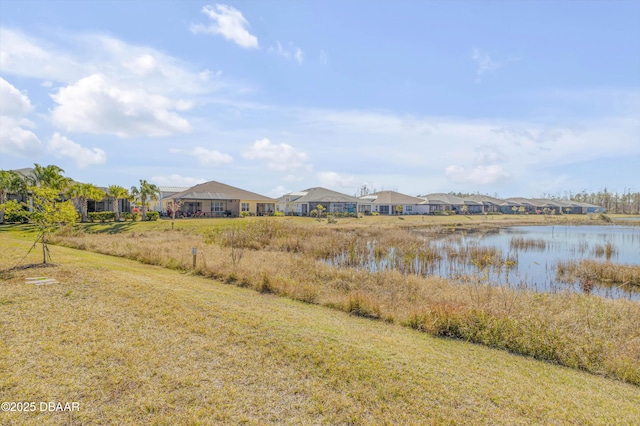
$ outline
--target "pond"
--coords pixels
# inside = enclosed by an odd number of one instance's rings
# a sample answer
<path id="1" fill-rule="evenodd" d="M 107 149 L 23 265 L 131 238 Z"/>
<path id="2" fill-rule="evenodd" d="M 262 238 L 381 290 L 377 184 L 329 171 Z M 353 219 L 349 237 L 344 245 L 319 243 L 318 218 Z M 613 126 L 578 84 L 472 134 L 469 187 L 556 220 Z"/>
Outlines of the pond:
<path id="1" fill-rule="evenodd" d="M 421 247 L 382 247 L 375 241 L 368 241 L 361 252 L 343 252 L 325 261 L 337 267 L 354 267 L 374 272 L 394 269 L 406 273 L 441 276 L 459 280 L 469 280 L 529 289 L 542 292 L 581 291 L 585 289 L 584 282 L 573 276 L 567 277 L 558 273 L 560 263 L 577 263 L 583 260 L 609 261 L 614 263 L 640 266 L 640 227 L 616 225 L 602 226 L 527 226 L 504 228 L 493 234 L 456 234 L 437 239 L 426 237 Z M 587 289 L 593 294 L 607 297 L 640 300 L 640 287 L 599 283 Z"/>
<path id="2" fill-rule="evenodd" d="M 515 261 L 516 265 L 502 272 L 501 276 L 494 275 L 497 281 L 523 284 L 539 291 L 552 292 L 572 287 L 579 291 L 578 281 L 566 283 L 560 282 L 557 278 L 557 264 L 564 261 L 598 260 L 631 265 L 640 265 L 640 228 L 624 226 L 524 226 L 501 229 L 497 234 L 483 235 L 471 235 L 462 237 L 463 244 L 477 244 L 484 247 L 493 247 L 505 253 L 507 257 Z M 613 286 L 596 286 L 591 293 L 614 298 L 622 297 L 640 300 L 640 288 Z"/>

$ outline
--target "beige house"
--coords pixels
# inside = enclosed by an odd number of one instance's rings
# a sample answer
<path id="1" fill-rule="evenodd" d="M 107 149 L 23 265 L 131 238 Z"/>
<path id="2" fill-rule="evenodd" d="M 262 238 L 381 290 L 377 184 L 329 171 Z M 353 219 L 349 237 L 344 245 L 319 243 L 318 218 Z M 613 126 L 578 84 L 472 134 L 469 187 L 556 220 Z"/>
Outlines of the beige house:
<path id="1" fill-rule="evenodd" d="M 392 215 L 401 214 L 405 215 L 416 214 L 429 214 L 429 205 L 424 203 L 424 199 L 407 195 L 394 191 L 381 191 L 375 193 L 359 197 L 360 201 L 358 208 L 359 212 L 367 214 L 375 212 L 384 215 Z"/>
<path id="2" fill-rule="evenodd" d="M 215 181 L 211 181 L 194 186 L 183 191 L 172 195 L 167 201 L 178 200 L 184 202 L 180 210 L 189 216 L 217 217 L 224 216 L 236 217 L 243 214 L 262 216 L 274 213 L 276 203 L 274 199 Z"/>

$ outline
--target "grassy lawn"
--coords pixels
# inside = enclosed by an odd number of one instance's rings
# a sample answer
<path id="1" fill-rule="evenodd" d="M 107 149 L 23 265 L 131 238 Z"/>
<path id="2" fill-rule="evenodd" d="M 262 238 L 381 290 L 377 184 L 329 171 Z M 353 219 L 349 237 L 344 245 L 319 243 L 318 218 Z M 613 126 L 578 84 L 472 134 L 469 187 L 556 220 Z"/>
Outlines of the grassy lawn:
<path id="1" fill-rule="evenodd" d="M 440 339 L 400 326 L 351 316 L 342 312 L 231 286 L 208 279 L 123 259 L 60 247 L 51 247 L 56 267 L 18 271 L 3 275 L 0 284 L 0 393 L 3 401 L 45 401 L 80 402 L 79 413 L 0 413 L 1 425 L 78 424 L 267 424 L 271 423 L 334 424 L 633 424 L 640 416 L 640 389 L 636 386 L 459 341 Z M 30 243 L 11 234 L 0 233 L 0 270 L 14 265 L 29 249 Z M 48 276 L 61 283 L 41 286 L 25 283 L 25 277 Z M 23 263 L 40 261 L 39 252 L 34 252 Z"/>
<path id="2" fill-rule="evenodd" d="M 603 223 L 587 215 L 563 215 L 555 216 L 533 215 L 468 215 L 446 216 L 424 215 L 408 215 L 404 216 L 366 216 L 362 218 L 338 218 L 337 223 L 330 226 L 347 228 L 373 226 L 405 226 L 409 227 L 420 226 L 442 226 L 442 225 L 471 227 L 476 226 L 512 226 L 534 224 L 562 224 Z M 165 230 L 170 230 L 172 221 L 168 219 L 161 219 L 155 222 L 122 222 L 118 224 L 110 223 L 91 223 L 78 225 L 90 232 L 125 232 L 133 229 L 139 232 Z M 245 218 L 217 218 L 175 219 L 174 228 L 190 231 L 208 230 L 219 227 L 224 227 L 230 224 L 264 220 L 262 217 L 249 217 Z M 287 216 L 271 218 L 274 220 L 309 226 L 327 226 L 326 219 L 319 220 L 308 217 Z M 624 215 L 611 215 L 612 218 L 618 218 L 629 217 Z"/>

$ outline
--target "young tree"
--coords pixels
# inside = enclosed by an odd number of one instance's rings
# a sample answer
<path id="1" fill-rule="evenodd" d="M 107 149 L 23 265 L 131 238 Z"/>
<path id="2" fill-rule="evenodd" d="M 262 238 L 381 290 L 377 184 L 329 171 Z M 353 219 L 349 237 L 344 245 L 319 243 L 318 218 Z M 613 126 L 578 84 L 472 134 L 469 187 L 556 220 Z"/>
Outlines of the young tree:
<path id="1" fill-rule="evenodd" d="M 77 213 L 71 201 L 58 201 L 59 191 L 45 186 L 40 188 L 33 186 L 28 189 L 32 194 L 33 210 L 31 217 L 31 222 L 38 228 L 38 235 L 35 244 L 40 240 L 42 244 L 43 256 L 43 264 L 47 264 L 47 259 L 50 259 L 48 247 L 48 236 L 62 225 L 74 225 L 77 215 Z"/>
<path id="2" fill-rule="evenodd" d="M 395 211 L 397 215 L 402 215 L 403 210 L 403 206 L 401 205 L 396 205 L 395 207 Z M 465 207 L 467 206 L 463 206 L 463 208 Z"/>
<path id="3" fill-rule="evenodd" d="M 185 201 L 180 199 L 171 199 L 173 200 L 168 203 L 168 207 L 171 211 L 172 223 L 171 221 L 172 231 L 174 228 L 174 222 L 176 213 L 180 210 L 183 205 Z"/>
<path id="4" fill-rule="evenodd" d="M 85 223 L 88 219 L 88 199 L 98 200 L 102 200 L 106 193 L 92 184 L 83 184 L 79 183 L 70 187 L 66 194 L 72 198 L 76 198 L 79 202 L 81 213 L 81 221 Z"/>
<path id="5" fill-rule="evenodd" d="M 145 222 L 148 203 L 148 200 L 158 200 L 159 188 L 155 184 L 151 184 L 141 178 L 140 183 L 140 187 L 138 188 L 134 186 L 131 189 L 131 194 L 135 197 L 139 199 L 141 204 L 141 208 L 142 220 Z"/>
<path id="6" fill-rule="evenodd" d="M 106 195 L 112 199 L 114 204 L 113 205 L 113 209 L 116 223 L 120 221 L 120 211 L 118 203 L 120 199 L 128 199 L 130 196 L 129 191 L 125 188 L 121 186 L 115 185 L 110 185 L 107 190 Z"/>
<path id="7" fill-rule="evenodd" d="M 326 209 L 322 204 L 318 204 L 316 207 L 317 212 L 318 216 L 318 219 L 320 219 L 326 210 Z"/>

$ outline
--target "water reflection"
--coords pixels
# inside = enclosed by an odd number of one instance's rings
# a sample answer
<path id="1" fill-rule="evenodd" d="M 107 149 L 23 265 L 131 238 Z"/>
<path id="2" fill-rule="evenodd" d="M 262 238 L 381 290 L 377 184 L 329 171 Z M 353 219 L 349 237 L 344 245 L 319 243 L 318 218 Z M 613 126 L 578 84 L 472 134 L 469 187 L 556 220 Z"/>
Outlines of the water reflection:
<path id="1" fill-rule="evenodd" d="M 488 283 L 495 283 L 512 287 L 532 289 L 543 292 L 553 292 L 571 290 L 582 292 L 580 280 L 557 276 L 558 262 L 579 261 L 588 259 L 640 266 L 640 228 L 620 226 L 521 226 L 502 229 L 492 234 L 456 234 L 435 240 L 425 237 L 423 245 L 404 247 L 382 247 L 375 241 L 368 241 L 364 250 L 352 250 L 343 252 L 325 261 L 337 267 L 353 267 L 373 272 L 391 270 L 397 270 L 407 274 L 436 275 L 461 280 L 481 280 Z M 606 297 L 640 300 L 640 288 L 631 286 L 599 284 L 590 289 L 591 293 Z"/>

